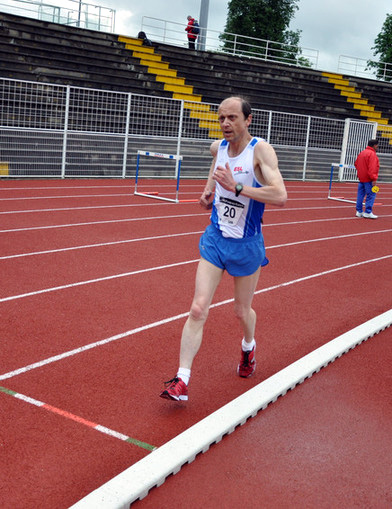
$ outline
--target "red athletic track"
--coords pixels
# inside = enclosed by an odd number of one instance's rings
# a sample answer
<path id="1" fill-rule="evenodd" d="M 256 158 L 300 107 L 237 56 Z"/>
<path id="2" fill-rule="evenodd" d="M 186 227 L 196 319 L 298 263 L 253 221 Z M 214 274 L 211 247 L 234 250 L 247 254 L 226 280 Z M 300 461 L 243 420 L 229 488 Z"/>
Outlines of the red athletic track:
<path id="1" fill-rule="evenodd" d="M 266 210 L 264 230 L 270 264 L 263 271 L 253 305 L 258 313 L 258 368 L 254 377 L 245 381 L 236 376 L 241 336 L 230 303 L 212 309 L 205 330 L 205 340 L 193 366 L 189 403 L 176 404 L 158 398 L 163 382 L 176 374 L 181 329 L 192 297 L 200 233 L 208 222 L 208 215 L 195 203 L 174 204 L 134 196 L 131 182 L 109 180 L 23 181 L 0 181 L 1 345 L 0 394 L 1 508 L 61 509 L 68 507 L 149 453 L 147 449 L 93 429 L 95 423 L 147 444 L 159 446 L 289 364 L 350 329 L 392 308 L 391 282 L 392 254 L 392 186 L 380 185 L 378 221 L 355 218 L 352 204 L 327 200 L 328 184 L 288 182 L 289 199 L 286 208 Z M 143 508 L 198 507 L 303 508 L 388 508 L 392 506 L 392 401 L 391 397 L 392 327 L 354 349 L 277 401 L 157 488 L 133 506 Z M 143 180 L 138 191 L 159 191 L 159 195 L 174 196 L 174 183 L 169 181 L 150 184 Z M 204 186 L 202 181 L 183 181 L 180 190 L 180 199 L 196 199 Z M 34 363 L 110 338 L 109 343 L 39 366 Z M 225 276 L 213 302 L 232 298 L 232 279 Z M 334 193 L 347 192 L 347 187 L 335 186 Z M 15 398 L 15 392 L 33 399 L 27 401 Z M 33 364 L 33 369 L 15 372 Z M 36 407 L 37 400 L 47 406 Z"/>

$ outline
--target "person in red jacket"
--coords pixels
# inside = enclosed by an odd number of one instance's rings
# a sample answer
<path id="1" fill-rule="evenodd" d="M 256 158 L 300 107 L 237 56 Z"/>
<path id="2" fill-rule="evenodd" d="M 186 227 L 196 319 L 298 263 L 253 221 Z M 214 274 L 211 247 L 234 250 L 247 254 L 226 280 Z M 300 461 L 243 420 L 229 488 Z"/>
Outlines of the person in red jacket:
<path id="1" fill-rule="evenodd" d="M 191 15 L 188 15 L 187 20 L 188 20 L 188 24 L 185 30 L 187 33 L 189 49 L 191 49 L 195 50 L 195 44 L 197 37 L 197 35 L 193 33 L 193 27 L 195 20 Z"/>
<path id="2" fill-rule="evenodd" d="M 376 219 L 379 217 L 373 214 L 372 210 L 376 195 L 371 189 L 376 185 L 379 172 L 379 160 L 376 153 L 379 143 L 377 139 L 373 139 L 368 142 L 366 149 L 359 153 L 354 164 L 357 171 L 359 181 L 357 194 L 356 209 L 356 216 L 365 218 Z M 363 211 L 363 200 L 366 194 L 365 211 Z"/>

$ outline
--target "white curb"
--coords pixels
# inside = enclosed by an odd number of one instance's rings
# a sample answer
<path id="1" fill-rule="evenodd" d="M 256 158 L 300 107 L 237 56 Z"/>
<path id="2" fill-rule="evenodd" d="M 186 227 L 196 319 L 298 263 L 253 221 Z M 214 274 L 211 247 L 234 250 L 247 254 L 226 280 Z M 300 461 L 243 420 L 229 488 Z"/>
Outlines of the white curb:
<path id="1" fill-rule="evenodd" d="M 392 322 L 392 309 L 339 336 L 293 363 L 208 416 L 148 455 L 73 505 L 70 509 L 127 509 L 132 502 L 145 497 L 152 488 L 162 485 L 167 477 L 178 472 L 182 466 L 193 461 L 197 454 L 207 451 L 212 444 L 220 441 L 223 436 L 234 431 L 237 426 L 242 424 L 287 392 L 354 347 L 390 326 Z"/>

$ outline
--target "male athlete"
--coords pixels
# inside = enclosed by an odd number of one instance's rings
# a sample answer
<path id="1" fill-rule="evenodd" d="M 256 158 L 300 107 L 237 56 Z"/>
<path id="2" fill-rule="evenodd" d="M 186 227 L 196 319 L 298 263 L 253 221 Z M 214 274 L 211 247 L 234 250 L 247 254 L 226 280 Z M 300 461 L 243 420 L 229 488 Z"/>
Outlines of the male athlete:
<path id="1" fill-rule="evenodd" d="M 225 270 L 234 278 L 234 312 L 242 327 L 243 333 L 241 359 L 237 369 L 238 376 L 247 378 L 254 373 L 256 365 L 255 354 L 256 344 L 255 339 L 256 313 L 251 306 L 261 267 L 267 264 L 261 225 L 265 204 L 283 207 L 287 199 L 286 189 L 278 167 L 278 162 L 274 149 L 266 141 L 250 136 L 248 129 L 252 119 L 251 108 L 248 102 L 239 97 L 230 97 L 221 103 L 218 110 L 218 117 L 224 139 L 213 142 L 210 149 L 213 158 L 208 179 L 200 200 L 201 207 L 212 209 L 211 222 L 200 239 L 199 248 L 201 257 L 197 270 L 194 296 L 189 315 L 182 332 L 179 366 L 177 376 L 165 384 L 166 388 L 161 392 L 160 397 L 177 401 L 188 399 L 188 386 L 193 361 L 201 345 L 204 326 L 214 294 Z"/>

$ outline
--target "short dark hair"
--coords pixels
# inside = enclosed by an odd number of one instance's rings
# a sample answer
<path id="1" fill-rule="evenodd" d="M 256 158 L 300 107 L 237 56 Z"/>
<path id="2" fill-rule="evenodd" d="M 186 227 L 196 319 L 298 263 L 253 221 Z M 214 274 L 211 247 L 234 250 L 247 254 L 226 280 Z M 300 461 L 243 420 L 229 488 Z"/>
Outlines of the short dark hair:
<path id="1" fill-rule="evenodd" d="M 251 115 L 252 111 L 250 103 L 244 98 L 242 97 L 240 97 L 241 101 L 242 112 L 243 112 L 245 119 L 246 119 Z"/>
<path id="2" fill-rule="evenodd" d="M 250 103 L 244 97 L 240 96 L 230 96 L 232 97 L 228 97 L 221 102 L 221 104 L 230 99 L 230 100 L 234 99 L 239 101 L 241 105 L 241 110 L 244 116 L 245 120 L 250 116 L 252 112 Z M 219 107 L 220 109 L 220 104 Z"/>
<path id="3" fill-rule="evenodd" d="M 376 139 L 371 139 L 370 141 L 369 139 L 368 146 L 373 147 L 379 144 L 379 141 Z"/>
<path id="4" fill-rule="evenodd" d="M 241 109 L 244 116 L 245 120 L 251 115 L 252 111 L 252 110 L 251 106 L 249 102 L 245 97 L 241 96 L 233 96 L 230 98 L 234 99 L 238 99 L 240 101 L 241 105 Z"/>

